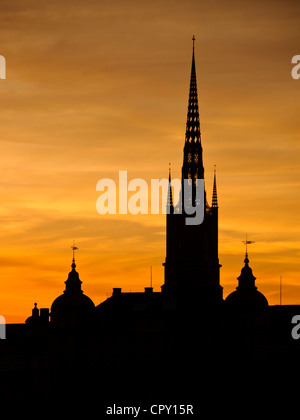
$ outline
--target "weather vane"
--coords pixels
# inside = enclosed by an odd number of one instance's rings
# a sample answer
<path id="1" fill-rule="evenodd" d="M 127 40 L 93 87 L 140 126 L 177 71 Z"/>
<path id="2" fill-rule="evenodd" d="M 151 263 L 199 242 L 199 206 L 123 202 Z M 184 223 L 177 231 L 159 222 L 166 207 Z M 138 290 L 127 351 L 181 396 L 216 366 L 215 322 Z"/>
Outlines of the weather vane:
<path id="1" fill-rule="evenodd" d="M 73 246 L 72 244 L 71 248 L 73 251 L 73 260 L 75 260 L 75 251 L 79 249 L 79 248 L 75 246 L 75 240 L 73 240 Z"/>
<path id="2" fill-rule="evenodd" d="M 247 251 L 247 246 L 248 244 L 252 244 L 256 242 L 247 240 L 247 233 L 246 235 L 246 240 L 245 241 L 241 241 L 245 244 L 246 248 L 246 256 L 248 254 Z"/>

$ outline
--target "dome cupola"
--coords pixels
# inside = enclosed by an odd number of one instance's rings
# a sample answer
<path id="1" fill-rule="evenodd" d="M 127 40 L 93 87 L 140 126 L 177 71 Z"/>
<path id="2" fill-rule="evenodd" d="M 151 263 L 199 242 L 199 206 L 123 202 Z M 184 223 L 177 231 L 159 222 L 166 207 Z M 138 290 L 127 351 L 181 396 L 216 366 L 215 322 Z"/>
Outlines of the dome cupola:
<path id="1" fill-rule="evenodd" d="M 51 323 L 53 326 L 66 327 L 77 327 L 87 321 L 89 316 L 93 313 L 95 306 L 93 302 L 89 297 L 85 295 L 81 289 L 82 282 L 79 278 L 79 273 L 74 269 L 76 268 L 74 251 L 78 248 L 73 245 L 73 258 L 71 266 L 72 269 L 68 276 L 68 278 L 65 282 L 66 287 L 64 293 L 55 299 L 51 307 Z"/>

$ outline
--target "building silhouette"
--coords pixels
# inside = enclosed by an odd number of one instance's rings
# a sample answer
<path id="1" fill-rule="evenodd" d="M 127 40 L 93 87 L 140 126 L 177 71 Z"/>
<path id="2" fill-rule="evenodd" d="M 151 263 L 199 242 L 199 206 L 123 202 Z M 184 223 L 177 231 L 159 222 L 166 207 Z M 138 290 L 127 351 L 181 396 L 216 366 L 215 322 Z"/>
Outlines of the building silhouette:
<path id="1" fill-rule="evenodd" d="M 81 325 L 83 326 L 90 321 L 90 317 L 92 316 L 95 306 L 92 300 L 84 294 L 81 288 L 82 281 L 79 278 L 79 273 L 75 270 L 76 267 L 74 255 L 71 265 L 72 269 L 68 276 L 68 278 L 65 282 L 66 287 L 64 293 L 55 299 L 51 306 L 51 324 L 55 327 L 75 327 Z"/>
<path id="2" fill-rule="evenodd" d="M 226 304 L 239 310 L 248 310 L 252 311 L 253 310 L 257 311 L 266 309 L 268 305 L 268 302 L 264 295 L 258 291 L 255 285 L 255 278 L 249 265 L 248 253 L 246 252 L 244 261 L 245 265 L 241 270 L 241 274 L 238 278 L 238 285 L 235 291 L 229 294 L 225 300 Z"/>
<path id="3" fill-rule="evenodd" d="M 223 299 L 218 252 L 218 201 L 215 171 L 211 206 L 204 193 L 204 221 L 199 225 L 186 225 L 185 219 L 183 179 L 190 180 L 192 188 L 192 204 L 196 205 L 196 180 L 204 180 L 204 173 L 196 76 L 194 38 L 182 172 L 182 198 L 175 205 L 171 187 L 168 198 L 169 213 L 166 217 L 166 240 L 165 279 L 160 292 L 154 292 L 152 287 L 145 287 L 144 292 L 123 293 L 121 288 L 114 288 L 111 296 L 97 306 L 83 293 L 75 262 L 74 247 L 71 270 L 65 283 L 65 291 L 52 302 L 51 309 L 39 308 L 36 303 L 25 323 L 7 325 L 7 340 L 0 340 L 0 393 L 5 401 L 38 401 L 74 405 L 74 401 L 107 405 L 111 402 L 125 401 L 194 403 L 197 411 L 212 401 L 221 403 L 230 379 L 236 384 L 243 384 L 235 390 L 241 401 L 249 398 L 253 405 L 252 391 L 247 388 L 255 379 L 256 402 L 260 402 L 258 391 L 266 385 L 267 378 L 273 379 L 273 368 L 280 362 L 280 372 L 287 372 L 294 364 L 300 354 L 299 343 L 291 337 L 291 320 L 294 314 L 300 314 L 300 305 L 270 306 L 265 296 L 258 291 L 249 261 L 247 250 L 236 290 Z"/>
<path id="4" fill-rule="evenodd" d="M 182 200 L 174 207 L 173 203 L 172 190 L 169 191 L 169 205 L 170 209 L 166 223 L 167 229 L 166 233 L 167 239 L 166 259 L 164 264 L 165 270 L 165 283 L 162 288 L 163 292 L 179 294 L 199 294 L 204 301 L 221 302 L 223 289 L 220 285 L 219 274 L 220 267 L 218 256 L 218 206 L 216 180 L 216 174 L 214 178 L 212 205 L 208 204 L 204 190 L 204 219 L 202 223 L 197 225 L 189 225 L 185 223 L 187 215 L 184 208 L 185 196 L 184 180 L 190 180 L 192 188 L 192 204 L 196 205 L 196 186 L 197 180 L 204 180 L 204 170 L 200 126 L 194 45 L 194 37 L 189 95 L 182 171 Z"/>

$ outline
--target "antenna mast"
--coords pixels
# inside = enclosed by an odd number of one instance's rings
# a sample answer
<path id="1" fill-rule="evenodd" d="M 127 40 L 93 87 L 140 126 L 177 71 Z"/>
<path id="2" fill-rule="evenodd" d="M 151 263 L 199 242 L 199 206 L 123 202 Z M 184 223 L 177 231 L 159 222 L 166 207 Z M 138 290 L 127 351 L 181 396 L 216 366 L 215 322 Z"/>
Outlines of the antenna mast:
<path id="1" fill-rule="evenodd" d="M 282 304 L 282 276 L 280 276 L 280 307 Z"/>

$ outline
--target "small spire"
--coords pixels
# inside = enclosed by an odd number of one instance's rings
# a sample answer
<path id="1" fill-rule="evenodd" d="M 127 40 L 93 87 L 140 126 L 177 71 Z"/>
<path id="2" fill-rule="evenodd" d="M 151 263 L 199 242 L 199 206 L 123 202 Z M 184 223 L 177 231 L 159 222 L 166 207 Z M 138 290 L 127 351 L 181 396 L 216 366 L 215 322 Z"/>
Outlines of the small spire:
<path id="1" fill-rule="evenodd" d="M 216 175 L 216 165 L 214 165 L 214 177 L 213 188 L 212 203 L 212 207 L 217 208 L 218 208 L 218 203 L 217 192 Z"/>
<path id="2" fill-rule="evenodd" d="M 37 303 L 34 303 L 34 308 L 32 310 L 32 317 L 34 318 L 38 318 L 39 316 L 39 309 L 37 307 Z"/>
<path id="3" fill-rule="evenodd" d="M 173 214 L 174 212 L 173 198 L 171 182 L 171 163 L 169 163 L 169 185 L 168 190 L 167 207 L 167 214 Z"/>

